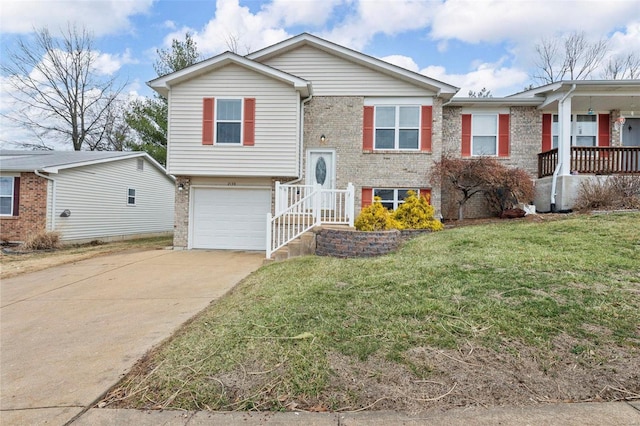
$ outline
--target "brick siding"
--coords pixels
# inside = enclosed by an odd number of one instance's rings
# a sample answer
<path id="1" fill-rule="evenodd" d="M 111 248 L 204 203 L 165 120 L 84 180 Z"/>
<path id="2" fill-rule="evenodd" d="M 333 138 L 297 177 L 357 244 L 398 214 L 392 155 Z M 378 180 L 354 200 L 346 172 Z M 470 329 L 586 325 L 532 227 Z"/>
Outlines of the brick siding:
<path id="1" fill-rule="evenodd" d="M 176 176 L 175 196 L 174 229 L 173 244 L 174 248 L 184 249 L 188 247 L 189 212 L 190 198 L 190 189 L 191 179 L 187 176 Z M 179 184 L 184 186 L 184 190 L 179 190 Z"/>
<path id="2" fill-rule="evenodd" d="M 442 151 L 442 101 L 434 98 L 432 132 L 432 153 L 427 152 L 363 151 L 363 117 L 364 97 L 319 96 L 314 98 L 305 106 L 304 127 L 304 139 L 303 176 L 306 176 L 306 151 L 311 148 L 316 149 L 323 148 L 336 150 L 336 188 L 345 188 L 349 182 L 353 183 L 355 190 L 355 213 L 358 214 L 361 206 L 361 192 L 363 187 L 380 188 L 431 188 L 427 175 L 434 161 L 440 158 Z M 438 213 L 440 210 L 440 189 L 433 186 L 431 203 Z M 324 142 L 320 141 L 323 134 L 326 138 Z"/>
<path id="3" fill-rule="evenodd" d="M 497 159 L 507 166 L 521 168 L 528 172 L 533 180 L 537 177 L 537 154 L 541 151 L 542 128 L 542 114 L 534 107 L 510 107 L 510 156 Z M 457 157 L 461 156 L 461 149 L 462 127 L 461 121 L 462 107 L 445 107 L 443 111 L 443 151 Z M 492 215 L 482 194 L 476 194 L 466 203 L 463 211 L 465 218 L 475 218 L 488 217 Z M 442 213 L 445 219 L 457 219 L 457 211 L 456 192 L 450 189 L 442 188 Z M 522 200 L 526 202 L 533 200 Z"/>
<path id="4" fill-rule="evenodd" d="M 0 217 L 0 240 L 4 241 L 19 242 L 24 241 L 29 235 L 44 231 L 46 230 L 47 200 L 47 196 L 48 180 L 29 172 L 22 172 L 20 176 L 19 210 L 18 216 L 6 217 L 7 216 Z"/>

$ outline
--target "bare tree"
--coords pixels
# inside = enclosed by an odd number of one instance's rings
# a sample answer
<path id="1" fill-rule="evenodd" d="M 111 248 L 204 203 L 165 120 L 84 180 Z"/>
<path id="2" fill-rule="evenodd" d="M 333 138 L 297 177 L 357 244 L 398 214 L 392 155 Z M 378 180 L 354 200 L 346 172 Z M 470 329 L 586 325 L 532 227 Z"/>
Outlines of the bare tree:
<path id="1" fill-rule="evenodd" d="M 468 93 L 468 96 L 474 98 L 491 98 L 494 96 L 491 94 L 491 90 L 487 90 L 484 86 L 480 91 L 474 91 L 470 90 Z"/>
<path id="2" fill-rule="evenodd" d="M 636 52 L 630 52 L 626 56 L 621 55 L 610 58 L 605 69 L 602 74 L 602 78 L 611 80 L 622 79 L 636 79 L 640 77 L 640 55 L 636 54 Z"/>
<path id="3" fill-rule="evenodd" d="M 229 51 L 238 54 L 242 54 L 240 51 L 240 45 L 241 37 L 236 34 L 232 33 L 228 33 L 225 37 L 225 43 Z M 244 43 L 242 47 L 243 47 L 243 54 L 247 54 L 251 52 L 251 45 Z"/>
<path id="4" fill-rule="evenodd" d="M 18 143 L 24 146 L 31 147 L 50 148 L 52 143 L 56 141 L 66 144 L 71 142 L 74 150 L 93 149 L 102 145 L 102 138 L 106 137 L 105 124 L 108 119 L 111 107 L 124 86 L 115 85 L 115 77 L 102 77 L 97 67 L 98 56 L 93 47 L 93 38 L 85 28 L 79 29 L 74 26 L 68 26 L 66 30 L 62 30 L 59 37 L 55 37 L 45 28 L 36 30 L 32 41 L 19 39 L 16 49 L 7 53 L 7 63 L 0 66 L 7 81 L 17 108 L 4 115 L 10 120 L 31 131 L 36 138 L 34 142 Z"/>
<path id="5" fill-rule="evenodd" d="M 535 47 L 537 56 L 535 63 L 537 71 L 532 77 L 536 80 L 546 84 L 566 79 L 575 80 L 587 79 L 601 64 L 608 51 L 608 40 L 602 39 L 592 42 L 587 40 L 584 32 L 574 32 L 561 39 L 554 38 L 543 39 Z"/>

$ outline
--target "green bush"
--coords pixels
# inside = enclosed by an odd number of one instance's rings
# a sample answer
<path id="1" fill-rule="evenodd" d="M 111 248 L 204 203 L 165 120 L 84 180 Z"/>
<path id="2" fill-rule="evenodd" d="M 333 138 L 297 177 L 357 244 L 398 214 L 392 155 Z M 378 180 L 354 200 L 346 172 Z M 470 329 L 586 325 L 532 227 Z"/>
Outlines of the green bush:
<path id="1" fill-rule="evenodd" d="M 401 229 L 424 229 L 434 231 L 438 231 L 444 228 L 443 224 L 438 220 L 434 218 L 435 209 L 430 205 L 428 196 L 422 196 L 418 197 L 414 191 L 408 191 L 407 196 L 404 203 L 399 206 L 393 214 L 394 219 L 399 223 Z"/>
<path id="2" fill-rule="evenodd" d="M 356 229 L 362 231 L 375 231 L 395 229 L 401 229 L 399 223 L 393 218 L 393 213 L 385 208 L 381 203 L 381 197 L 375 197 L 372 204 L 362 209 L 354 224 Z"/>

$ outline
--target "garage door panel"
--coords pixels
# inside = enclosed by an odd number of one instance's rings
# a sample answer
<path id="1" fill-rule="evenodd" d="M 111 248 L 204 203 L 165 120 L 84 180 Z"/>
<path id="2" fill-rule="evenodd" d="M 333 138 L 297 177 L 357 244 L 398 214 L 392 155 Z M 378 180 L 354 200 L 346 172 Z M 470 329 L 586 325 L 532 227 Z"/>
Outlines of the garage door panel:
<path id="1" fill-rule="evenodd" d="M 194 192 L 193 211 L 193 248 L 230 249 L 255 250 L 264 250 L 266 243 L 266 214 L 270 211 L 271 201 L 271 193 L 269 189 L 231 189 L 195 188 Z"/>

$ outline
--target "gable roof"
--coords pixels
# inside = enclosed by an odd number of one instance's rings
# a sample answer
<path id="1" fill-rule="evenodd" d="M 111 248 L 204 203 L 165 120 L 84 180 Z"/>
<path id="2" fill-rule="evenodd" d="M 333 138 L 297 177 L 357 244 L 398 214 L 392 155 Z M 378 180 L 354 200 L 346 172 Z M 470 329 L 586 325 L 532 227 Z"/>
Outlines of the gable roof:
<path id="1" fill-rule="evenodd" d="M 102 151 L 42 151 L 0 150 L 0 170 L 4 172 L 32 172 L 36 170 L 49 173 L 58 173 L 60 170 L 116 161 L 134 158 L 143 158 L 153 165 L 169 178 L 175 180 L 161 165 L 146 153 L 142 152 Z"/>
<path id="2" fill-rule="evenodd" d="M 447 99 L 452 97 L 460 89 L 456 87 L 389 63 L 371 56 L 362 53 L 328 41 L 308 33 L 304 33 L 247 55 L 246 58 L 250 59 L 254 61 L 261 62 L 302 46 L 311 46 L 322 50 L 333 55 L 337 56 L 406 82 L 422 87 L 437 93 L 437 95 Z"/>
<path id="3" fill-rule="evenodd" d="M 287 73 L 260 63 L 251 60 L 231 52 L 226 52 L 195 64 L 183 69 L 152 80 L 147 83 L 150 87 L 162 95 L 166 97 L 171 87 L 172 86 L 231 64 L 235 64 L 291 85 L 300 92 L 302 97 L 308 97 L 312 92 L 311 83 L 305 80 Z"/>

